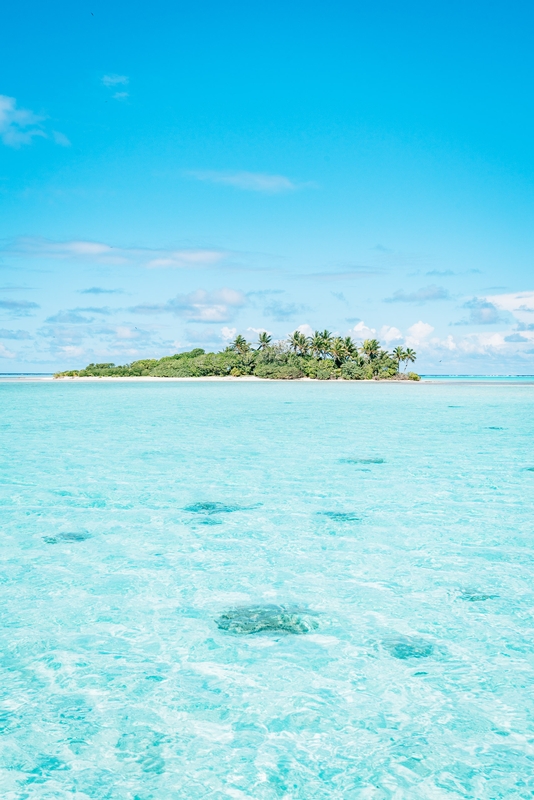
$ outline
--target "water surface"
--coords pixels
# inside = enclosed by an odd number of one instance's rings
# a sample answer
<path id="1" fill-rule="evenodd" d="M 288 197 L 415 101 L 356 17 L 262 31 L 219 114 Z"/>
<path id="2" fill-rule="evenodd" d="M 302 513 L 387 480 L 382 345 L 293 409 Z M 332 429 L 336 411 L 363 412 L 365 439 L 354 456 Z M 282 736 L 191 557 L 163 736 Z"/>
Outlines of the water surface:
<path id="1" fill-rule="evenodd" d="M 534 387 L 526 385 L 307 383 L 5 383 L 0 384 L 0 513 L 3 563 L 1 577 L 0 785 L 7 800 L 161 800 L 215 798 L 307 800 L 469 798 L 531 798 L 534 792 L 533 607 Z"/>

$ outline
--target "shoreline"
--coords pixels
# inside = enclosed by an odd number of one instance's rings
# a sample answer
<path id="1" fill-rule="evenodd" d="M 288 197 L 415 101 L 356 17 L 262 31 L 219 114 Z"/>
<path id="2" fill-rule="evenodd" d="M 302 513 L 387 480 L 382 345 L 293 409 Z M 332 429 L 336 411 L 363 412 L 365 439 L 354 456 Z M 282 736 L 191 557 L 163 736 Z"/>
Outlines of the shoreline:
<path id="1" fill-rule="evenodd" d="M 322 380 L 306 377 L 290 379 L 274 378 L 263 378 L 252 375 L 245 376 L 209 376 L 169 377 L 147 376 L 85 376 L 81 377 L 67 376 L 59 378 L 47 378 L 43 380 L 64 381 L 99 381 L 114 382 L 119 381 L 170 382 L 181 382 L 185 381 L 204 382 L 260 382 L 271 383 L 275 382 L 286 383 L 304 382 L 325 383 L 331 383 L 335 382 L 346 383 L 418 383 L 419 381 L 391 379 L 383 379 L 379 381 L 372 379 L 353 380 L 337 379 Z"/>
<path id="2" fill-rule="evenodd" d="M 433 376 L 429 378 L 421 377 L 420 381 L 391 379 L 376 380 L 372 379 L 352 380 L 339 379 L 327 380 L 305 377 L 288 380 L 284 379 L 262 378 L 255 376 L 233 376 L 169 377 L 143 376 L 89 376 L 85 377 L 69 376 L 58 378 L 52 376 L 26 375 L 0 375 L 0 383 L 41 382 L 73 382 L 162 382 L 166 383 L 183 382 L 218 382 L 279 383 L 297 383 L 302 382 L 328 384 L 336 383 L 351 384 L 430 384 L 434 385 L 447 384 L 476 385 L 503 385 L 530 386 L 534 385 L 534 377 L 528 376 L 475 376 L 471 378 L 467 376 L 458 378 L 454 377 L 441 377 Z"/>

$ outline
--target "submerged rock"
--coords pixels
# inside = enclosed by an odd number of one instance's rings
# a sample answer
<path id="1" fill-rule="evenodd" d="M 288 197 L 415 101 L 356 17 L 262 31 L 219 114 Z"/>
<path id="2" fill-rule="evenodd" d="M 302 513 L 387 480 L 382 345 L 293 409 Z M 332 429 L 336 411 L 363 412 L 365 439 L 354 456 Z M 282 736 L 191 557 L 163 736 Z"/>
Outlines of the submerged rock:
<path id="1" fill-rule="evenodd" d="M 343 458 L 339 460 L 341 463 L 358 464 L 381 464 L 385 463 L 385 459 L 381 458 Z"/>
<path id="2" fill-rule="evenodd" d="M 431 656 L 434 651 L 434 646 L 428 641 L 421 639 L 407 639 L 400 639 L 386 645 L 387 648 L 391 655 L 398 659 L 404 660 L 414 658 L 425 658 Z"/>
<path id="3" fill-rule="evenodd" d="M 318 512 L 319 515 L 325 516 L 334 521 L 341 522 L 352 522 L 361 521 L 361 517 L 354 512 L 345 512 L 327 511 Z"/>
<path id="4" fill-rule="evenodd" d="M 505 429 L 503 427 L 493 426 L 489 426 L 488 429 L 491 430 L 497 430 L 501 431 Z"/>
<path id="5" fill-rule="evenodd" d="M 218 628 L 235 634 L 274 633 L 295 634 L 300 635 L 318 629 L 318 623 L 315 618 L 315 613 L 299 607 L 274 605 L 269 604 L 233 608 L 223 613 L 216 621 Z"/>
<path id="6" fill-rule="evenodd" d="M 53 544 L 59 541 L 75 542 L 79 542 L 84 541 L 92 537 L 88 532 L 63 532 L 58 534 L 54 537 L 44 537 L 44 542 Z"/>

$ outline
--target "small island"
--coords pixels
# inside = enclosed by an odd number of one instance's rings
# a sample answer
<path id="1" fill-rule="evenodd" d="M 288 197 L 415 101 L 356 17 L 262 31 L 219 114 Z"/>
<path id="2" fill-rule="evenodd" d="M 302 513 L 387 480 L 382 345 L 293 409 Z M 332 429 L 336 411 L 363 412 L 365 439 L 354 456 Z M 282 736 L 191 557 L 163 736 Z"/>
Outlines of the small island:
<path id="1" fill-rule="evenodd" d="M 55 373 L 54 378 L 117 377 L 197 378 L 206 377 L 236 377 L 253 376 L 264 379 L 293 380 L 306 378 L 321 380 L 420 380 L 420 376 L 413 372 L 401 371 L 401 367 L 415 361 L 416 355 L 414 350 L 397 346 L 390 354 L 377 339 L 367 339 L 359 346 L 349 337 L 335 337 L 327 330 L 315 332 L 313 336 L 308 336 L 297 330 L 286 339 L 273 342 L 272 337 L 266 332 L 260 333 L 257 343 L 253 345 L 240 335 L 221 352 L 206 352 L 200 348 L 157 359 L 142 359 L 120 366 L 110 363 L 91 363 L 84 369 Z"/>

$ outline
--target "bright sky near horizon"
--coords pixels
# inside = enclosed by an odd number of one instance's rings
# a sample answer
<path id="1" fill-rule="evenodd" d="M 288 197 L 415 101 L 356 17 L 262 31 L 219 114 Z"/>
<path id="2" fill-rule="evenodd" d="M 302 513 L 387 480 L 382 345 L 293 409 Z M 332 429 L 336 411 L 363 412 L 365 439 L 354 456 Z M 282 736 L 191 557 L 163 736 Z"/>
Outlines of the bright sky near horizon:
<path id="1" fill-rule="evenodd" d="M 0 83 L 0 372 L 47 371 L 83 366 L 90 361 L 128 362 L 143 356 L 160 356 L 196 346 L 219 350 L 237 331 L 254 340 L 262 328 L 279 338 L 296 329 L 324 328 L 359 339 L 374 335 L 391 347 L 404 342 L 418 351 L 417 371 L 443 373 L 534 373 L 534 110 L 534 9 L 528 2 L 302 2 L 194 2 L 98 0 L 41 3 L 20 0 L 3 8 Z"/>

